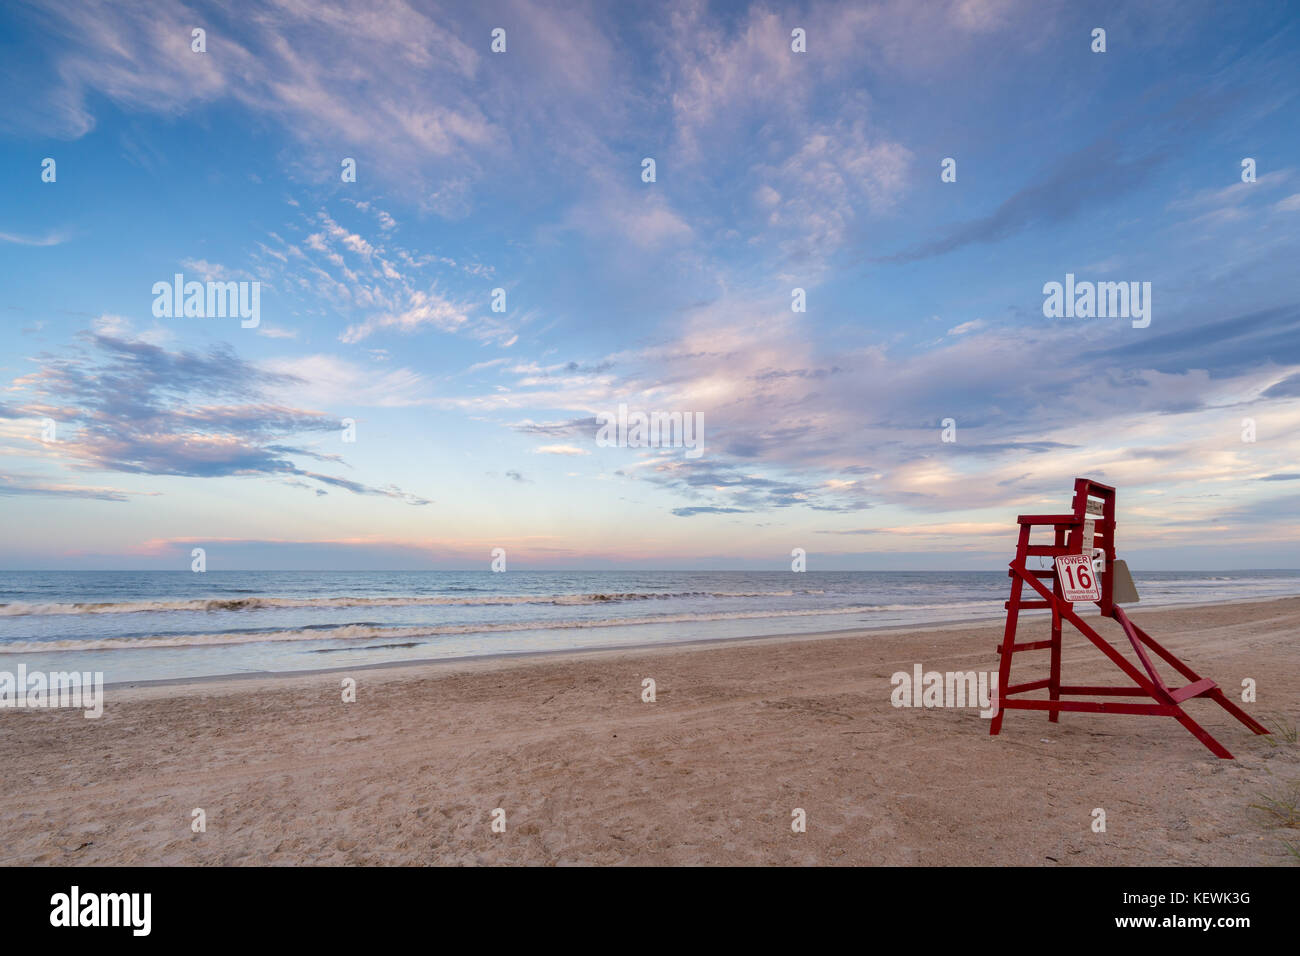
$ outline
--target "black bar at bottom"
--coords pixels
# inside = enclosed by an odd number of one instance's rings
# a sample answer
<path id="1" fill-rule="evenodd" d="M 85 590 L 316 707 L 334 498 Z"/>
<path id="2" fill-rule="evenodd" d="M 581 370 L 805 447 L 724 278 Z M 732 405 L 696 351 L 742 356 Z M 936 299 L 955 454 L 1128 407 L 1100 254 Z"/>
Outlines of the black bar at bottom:
<path id="1" fill-rule="evenodd" d="M 944 947 L 995 941 L 1001 927 L 1023 941 L 1031 931 L 1051 932 L 1050 939 L 1183 943 L 1196 936 L 1221 949 L 1254 939 L 1256 930 L 1275 938 L 1293 927 L 1294 874 L 1288 869 L 1075 868 L 1045 856 L 1041 866 L 1020 868 L 894 868 L 852 873 L 829 869 L 737 870 L 717 874 L 704 869 L 600 871 L 580 867 L 548 873 L 344 868 L 181 869 L 129 868 L 0 870 L 0 922 L 7 947 L 27 941 L 86 943 L 112 940 L 127 946 L 228 943 L 345 945 L 401 938 L 449 941 L 449 931 L 497 946 L 505 933 L 521 933 L 537 942 L 601 941 L 607 946 L 674 946 L 720 935 L 730 941 L 786 930 L 805 942 L 844 932 L 876 944 L 894 940 L 906 945 L 928 940 Z M 76 923 L 117 921 L 117 926 L 69 925 L 74 885 L 80 906 Z"/>

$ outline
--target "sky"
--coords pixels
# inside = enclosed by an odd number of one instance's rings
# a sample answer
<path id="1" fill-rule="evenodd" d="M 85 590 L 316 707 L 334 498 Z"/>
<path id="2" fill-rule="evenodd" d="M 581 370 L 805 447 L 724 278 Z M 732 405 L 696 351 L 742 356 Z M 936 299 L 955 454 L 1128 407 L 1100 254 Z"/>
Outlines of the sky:
<path id="1" fill-rule="evenodd" d="M 1067 511 L 1076 475 L 1118 487 L 1118 555 L 1145 569 L 1300 568 L 1300 5 L 1275 3 L 1074 3 L 1037 0 L 780 4 L 638 3 L 141 3 L 4 4 L 0 27 L 0 569 L 188 569 L 195 546 L 215 569 L 486 569 L 497 547 L 515 568 L 789 568 L 793 548 L 805 550 L 808 569 L 994 569 L 1013 557 L 1016 514 Z M 1067 277 L 1149 287 L 1149 320 L 1044 315 L 1045 285 Z M 257 325 L 230 316 L 158 315 L 154 285 L 183 281 L 258 283 Z M 620 407 L 702 420 L 702 451 L 599 443 L 597 423 Z"/>

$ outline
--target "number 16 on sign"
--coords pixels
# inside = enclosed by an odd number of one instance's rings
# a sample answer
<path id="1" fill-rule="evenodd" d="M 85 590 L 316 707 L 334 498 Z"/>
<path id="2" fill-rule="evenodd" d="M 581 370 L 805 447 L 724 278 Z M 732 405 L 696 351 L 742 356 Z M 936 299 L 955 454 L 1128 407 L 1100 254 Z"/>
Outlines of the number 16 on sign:
<path id="1" fill-rule="evenodd" d="M 1093 568 L 1090 554 L 1059 555 L 1055 560 L 1056 569 L 1064 592 L 1063 598 L 1069 602 L 1099 601 L 1101 597 L 1099 582 Z"/>

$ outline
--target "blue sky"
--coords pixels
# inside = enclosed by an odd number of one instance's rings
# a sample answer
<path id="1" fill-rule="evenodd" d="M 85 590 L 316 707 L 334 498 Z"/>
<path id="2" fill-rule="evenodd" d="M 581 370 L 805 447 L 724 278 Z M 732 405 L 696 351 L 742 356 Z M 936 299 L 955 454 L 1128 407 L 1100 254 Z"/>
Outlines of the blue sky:
<path id="1" fill-rule="evenodd" d="M 476 568 L 503 546 L 515 567 L 788 568 L 791 548 L 806 549 L 810 568 L 989 568 L 1009 560 L 1016 513 L 1064 509 L 1076 474 L 1120 488 L 1120 553 L 1144 568 L 1300 567 L 1300 121 L 1300 12 L 1293 4 L 1094 4 L 973 0 L 926 4 L 365 4 L 292 3 L 8 6 L 0 14 L 0 307 L 0 568 L 188 568 L 191 547 L 206 547 L 209 568 Z M 1085 281 L 1151 282 L 1151 320 L 1044 318 L 1043 286 L 1070 273 Z M 152 286 L 181 272 L 187 280 L 260 282 L 260 320 L 154 317 Z M 705 449 L 598 447 L 594 417 L 618 407 L 703 414 Z M 356 159 L 357 182 L 341 181 L 342 159 Z M 956 159 L 956 182 L 940 181 L 943 158 Z M 490 51 L 492 29 L 506 30 L 506 52 Z M 792 29 L 806 30 L 807 52 L 791 51 Z M 791 311 L 792 288 L 806 290 L 807 311 Z M 206 30 L 206 53 L 191 51 L 193 28 Z M 642 158 L 655 159 L 656 181 L 642 181 Z M 56 181 L 41 181 L 44 158 L 56 160 Z M 1106 52 L 1091 51 L 1096 27 L 1106 29 Z"/>

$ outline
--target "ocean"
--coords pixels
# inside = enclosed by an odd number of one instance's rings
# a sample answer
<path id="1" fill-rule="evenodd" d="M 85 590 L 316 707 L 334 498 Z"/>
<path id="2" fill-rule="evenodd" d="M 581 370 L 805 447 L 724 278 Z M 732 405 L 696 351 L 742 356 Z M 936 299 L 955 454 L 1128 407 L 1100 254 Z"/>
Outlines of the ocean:
<path id="1" fill-rule="evenodd" d="M 764 572 L 660 571 L 358 572 L 206 571 L 0 572 L 0 670 L 101 671 L 107 683 L 248 673 L 343 668 L 390 662 L 652 644 L 999 618 L 1010 586 L 1006 570 L 986 572 Z M 1135 573 L 1143 608 L 1300 594 L 1300 570 Z"/>

